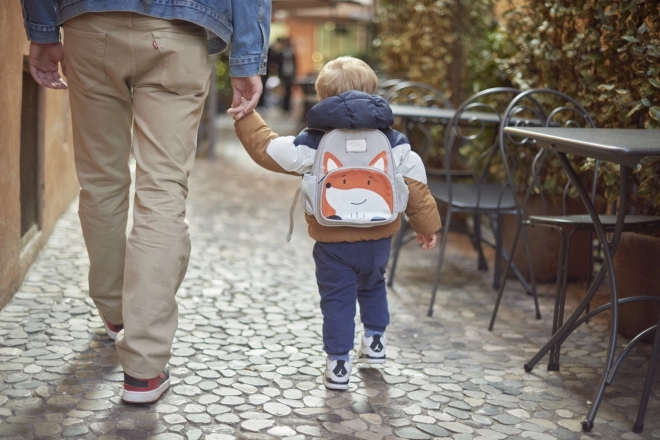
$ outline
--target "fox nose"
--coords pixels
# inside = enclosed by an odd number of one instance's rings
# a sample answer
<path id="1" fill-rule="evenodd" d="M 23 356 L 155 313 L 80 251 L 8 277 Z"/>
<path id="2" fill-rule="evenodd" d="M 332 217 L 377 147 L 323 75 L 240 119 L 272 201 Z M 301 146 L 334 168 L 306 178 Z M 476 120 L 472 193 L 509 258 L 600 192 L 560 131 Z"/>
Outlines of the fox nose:
<path id="1" fill-rule="evenodd" d="M 329 183 L 327 183 L 326 186 L 326 188 L 331 188 L 331 184 Z"/>

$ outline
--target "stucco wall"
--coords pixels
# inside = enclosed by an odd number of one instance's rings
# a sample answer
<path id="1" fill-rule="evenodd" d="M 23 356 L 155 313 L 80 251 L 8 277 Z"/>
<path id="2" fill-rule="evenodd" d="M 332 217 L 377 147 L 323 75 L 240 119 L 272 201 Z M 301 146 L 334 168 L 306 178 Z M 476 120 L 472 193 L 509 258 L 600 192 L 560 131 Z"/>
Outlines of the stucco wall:
<path id="1" fill-rule="evenodd" d="M 21 5 L 19 1 L 1 1 L 0 6 L 0 40 L 3 44 L 0 68 L 0 151 L 0 308 L 4 305 L 18 288 L 25 273 L 48 237 L 55 222 L 77 194 L 78 186 L 74 168 L 67 92 L 42 89 L 40 123 L 33 129 L 41 131 L 43 194 L 42 192 L 41 231 L 26 245 L 21 247 L 20 206 L 20 137 L 22 78 L 24 58 L 29 46 L 24 32 Z"/>
<path id="2" fill-rule="evenodd" d="M 0 65 L 0 133 L 0 304 L 4 304 L 9 294 L 17 288 L 20 269 L 20 235 L 19 162 L 21 91 L 24 35 L 20 21 L 15 20 L 21 13 L 21 2 L 0 2 L 0 39 L 3 43 L 3 59 Z"/>

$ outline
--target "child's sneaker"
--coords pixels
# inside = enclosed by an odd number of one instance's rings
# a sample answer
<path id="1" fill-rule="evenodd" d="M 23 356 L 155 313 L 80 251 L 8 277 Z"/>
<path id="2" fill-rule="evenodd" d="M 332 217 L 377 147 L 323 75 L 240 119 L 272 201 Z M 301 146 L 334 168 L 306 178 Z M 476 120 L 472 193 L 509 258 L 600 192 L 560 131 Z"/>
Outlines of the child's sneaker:
<path id="1" fill-rule="evenodd" d="M 151 379 L 138 379 L 124 373 L 124 379 L 123 400 L 128 403 L 152 403 L 158 400 L 162 395 L 170 386 L 170 378 L 169 369 L 166 367 L 160 375 Z"/>
<path id="2" fill-rule="evenodd" d="M 349 382 L 352 368 L 352 363 L 350 359 L 348 361 L 340 360 L 331 360 L 328 358 L 326 362 L 326 368 L 324 376 L 324 383 L 326 388 L 336 390 L 348 390 Z"/>
<path id="3" fill-rule="evenodd" d="M 365 362 L 371 364 L 382 364 L 386 362 L 386 339 L 384 335 L 376 334 L 370 337 L 363 336 L 361 342 L 361 346 L 358 353 L 358 361 Z"/>

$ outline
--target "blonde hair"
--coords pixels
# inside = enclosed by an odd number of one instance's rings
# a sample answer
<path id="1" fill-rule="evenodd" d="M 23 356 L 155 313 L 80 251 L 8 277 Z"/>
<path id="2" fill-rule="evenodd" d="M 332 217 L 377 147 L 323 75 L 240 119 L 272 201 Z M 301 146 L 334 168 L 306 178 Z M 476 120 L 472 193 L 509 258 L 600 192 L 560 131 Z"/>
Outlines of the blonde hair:
<path id="1" fill-rule="evenodd" d="M 338 95 L 349 90 L 356 90 L 371 94 L 375 93 L 378 83 L 378 79 L 374 71 L 362 60 L 348 56 L 342 56 L 327 63 L 322 69 L 318 76 L 315 86 L 319 100 Z"/>

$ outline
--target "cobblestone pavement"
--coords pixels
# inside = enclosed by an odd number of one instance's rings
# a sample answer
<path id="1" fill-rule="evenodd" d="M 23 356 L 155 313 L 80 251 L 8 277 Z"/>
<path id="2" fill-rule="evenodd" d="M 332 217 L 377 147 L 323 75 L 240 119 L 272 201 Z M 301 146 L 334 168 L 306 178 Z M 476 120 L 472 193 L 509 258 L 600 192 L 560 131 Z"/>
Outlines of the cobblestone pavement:
<path id="1" fill-rule="evenodd" d="M 390 291 L 392 324 L 388 330 L 388 362 L 385 366 L 355 368 L 348 392 L 330 392 L 322 386 L 321 369 L 325 360 L 320 341 L 321 321 L 309 238 L 299 209 L 294 239 L 287 244 L 288 210 L 298 179 L 268 173 L 251 164 L 240 147 L 228 140 L 216 161 L 198 160 L 192 181 L 189 212 L 194 247 L 189 270 L 179 294 L 180 321 L 171 362 L 173 386 L 159 402 L 150 406 L 131 406 L 121 403 L 122 374 L 112 341 L 106 336 L 96 309 L 87 297 L 87 259 L 74 203 L 64 215 L 12 301 L 0 313 L 0 438 L 171 439 L 253 439 L 282 438 L 296 440 L 319 438 L 358 439 L 503 439 L 660 438 L 660 390 L 655 386 L 643 435 L 631 433 L 650 347 L 637 348 L 606 395 L 592 433 L 581 434 L 580 423 L 586 413 L 605 356 L 606 326 L 599 320 L 581 328 L 565 343 L 560 372 L 548 372 L 542 362 L 531 374 L 521 367 L 549 335 L 552 296 L 541 296 L 543 321 L 534 320 L 531 300 L 512 282 L 494 332 L 486 331 L 494 296 L 488 273 L 477 272 L 475 255 L 461 238 L 452 236 L 434 317 L 425 317 L 437 252 L 424 252 L 412 244 L 405 247 L 395 288 Z"/>

